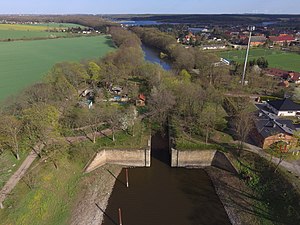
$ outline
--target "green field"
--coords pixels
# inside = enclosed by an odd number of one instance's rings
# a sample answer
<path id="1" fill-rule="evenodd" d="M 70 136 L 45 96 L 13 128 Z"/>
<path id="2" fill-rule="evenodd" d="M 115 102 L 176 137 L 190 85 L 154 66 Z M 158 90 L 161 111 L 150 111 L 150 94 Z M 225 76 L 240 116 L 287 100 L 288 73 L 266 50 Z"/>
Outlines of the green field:
<path id="1" fill-rule="evenodd" d="M 70 34 L 66 33 L 59 31 L 61 32 L 46 32 L 46 31 L 55 29 L 57 30 L 61 30 L 73 27 L 79 27 L 84 28 L 84 26 L 68 23 L 42 23 L 40 24 L 25 25 L 19 24 L 0 24 L 0 41 L 20 39 L 25 39 L 46 38 L 52 38 L 65 36 L 72 35 Z"/>
<path id="2" fill-rule="evenodd" d="M 16 39 L 27 39 L 42 38 L 46 38 L 63 37 L 68 35 L 68 33 L 59 32 L 55 32 L 37 31 L 32 31 L 14 30 L 0 30 L 0 42 L 1 40 Z"/>
<path id="3" fill-rule="evenodd" d="M 104 36 L 98 36 L 94 37 L 90 37 L 68 38 L 43 40 L 31 41 L 0 42 L 0 102 L 12 94 L 17 94 L 23 89 L 31 84 L 41 80 L 45 74 L 49 71 L 54 64 L 63 61 L 79 61 L 83 59 L 89 59 L 102 57 L 108 52 L 113 50 L 112 43 L 108 37 Z"/>
<path id="4" fill-rule="evenodd" d="M 264 57 L 268 60 L 270 69 L 271 68 L 277 68 L 287 70 L 291 70 L 295 71 L 300 72 L 300 54 L 284 52 L 285 51 L 257 48 L 259 49 L 250 49 L 249 56 L 249 60 L 256 58 L 256 59 L 260 57 Z M 219 53 L 220 57 L 239 62 L 244 62 L 246 51 L 244 50 L 233 50 L 231 51 L 227 51 L 221 52 Z"/>
<path id="5" fill-rule="evenodd" d="M 52 28 L 58 28 L 60 29 L 64 28 L 79 27 L 84 28 L 86 27 L 78 24 L 68 23 L 40 23 L 38 24 L 34 24 L 31 26 L 42 26 Z"/>

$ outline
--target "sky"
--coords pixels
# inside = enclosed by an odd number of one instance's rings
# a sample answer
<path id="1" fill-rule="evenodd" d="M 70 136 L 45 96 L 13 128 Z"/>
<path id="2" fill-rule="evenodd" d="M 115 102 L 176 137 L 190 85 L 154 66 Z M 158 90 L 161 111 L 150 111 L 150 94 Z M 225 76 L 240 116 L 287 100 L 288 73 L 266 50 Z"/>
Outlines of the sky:
<path id="1" fill-rule="evenodd" d="M 284 14 L 300 14 L 300 0 L 251 0 L 247 1 L 239 0 L 147 0 L 149 1 L 143 0 L 2 0 L 0 6 L 0 14 L 74 14 L 78 13 L 83 14 L 144 14 L 148 13 L 155 14 L 219 14 L 223 13 L 226 14 L 238 13 L 240 14 L 247 13 Z"/>

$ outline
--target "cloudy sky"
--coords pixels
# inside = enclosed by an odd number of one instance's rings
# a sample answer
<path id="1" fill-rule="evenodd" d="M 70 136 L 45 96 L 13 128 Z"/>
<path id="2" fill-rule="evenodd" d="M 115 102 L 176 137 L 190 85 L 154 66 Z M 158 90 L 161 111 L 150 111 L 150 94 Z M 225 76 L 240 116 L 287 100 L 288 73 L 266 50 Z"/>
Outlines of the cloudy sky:
<path id="1" fill-rule="evenodd" d="M 55 14 L 78 13 L 101 14 L 120 14 L 159 13 L 168 13 L 187 14 L 191 13 L 196 14 L 225 13 L 262 13 L 285 14 L 300 14 L 300 0 L 251 0 L 247 1 L 239 0 L 147 0 L 149 1 L 143 0 L 2 0 L 0 8 L 0 14 Z"/>

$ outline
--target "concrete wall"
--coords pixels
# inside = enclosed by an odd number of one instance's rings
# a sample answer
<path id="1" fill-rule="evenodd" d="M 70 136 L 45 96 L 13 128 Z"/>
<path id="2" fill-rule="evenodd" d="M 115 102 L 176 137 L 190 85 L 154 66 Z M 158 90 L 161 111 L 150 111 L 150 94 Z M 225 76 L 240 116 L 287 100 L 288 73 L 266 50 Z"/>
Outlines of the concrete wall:
<path id="1" fill-rule="evenodd" d="M 216 150 L 183 150 L 185 151 L 178 150 L 171 148 L 171 167 L 203 167 L 214 166 L 219 168 L 233 173 L 238 173 L 232 164 L 225 154 Z"/>
<path id="2" fill-rule="evenodd" d="M 171 167 L 203 167 L 210 166 L 216 152 L 216 150 L 186 150 L 182 151 L 171 148 Z"/>
<path id="3" fill-rule="evenodd" d="M 111 150 L 103 150 L 99 151 L 87 165 L 85 168 L 85 172 L 88 173 L 108 163 L 109 164 L 114 164 L 133 167 L 150 167 L 151 161 L 151 152 L 150 148 L 146 148 L 148 149 L 130 150 L 117 150 L 119 149 Z"/>

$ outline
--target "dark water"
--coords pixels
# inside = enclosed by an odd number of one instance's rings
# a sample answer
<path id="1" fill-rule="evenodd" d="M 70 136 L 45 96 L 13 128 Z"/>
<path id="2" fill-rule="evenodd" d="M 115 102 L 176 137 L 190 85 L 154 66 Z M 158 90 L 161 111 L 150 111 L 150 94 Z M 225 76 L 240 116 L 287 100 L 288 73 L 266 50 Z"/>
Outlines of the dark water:
<path id="1" fill-rule="evenodd" d="M 125 169 L 119 175 L 109 202 L 105 215 L 103 225 L 119 225 L 118 213 L 118 209 L 121 208 L 123 225 L 225 225 L 230 224 L 226 213 L 216 193 L 209 177 L 204 170 L 198 169 L 177 169 L 169 167 L 169 155 L 167 149 L 167 145 L 159 135 L 153 138 L 153 151 L 151 168 L 140 168 L 128 169 L 129 173 L 129 188 L 126 188 L 126 182 Z"/>
<path id="2" fill-rule="evenodd" d="M 142 44 L 142 48 L 145 54 L 145 60 L 149 61 L 153 63 L 157 63 L 162 66 L 163 69 L 167 70 L 171 70 L 171 64 L 168 60 L 164 59 L 161 59 L 159 56 L 160 52 L 159 51 L 144 45 L 145 44 Z"/>
<path id="3" fill-rule="evenodd" d="M 156 25 L 160 25 L 165 23 L 149 20 L 143 20 L 141 21 L 117 21 L 118 23 L 128 26 L 143 26 Z"/>

